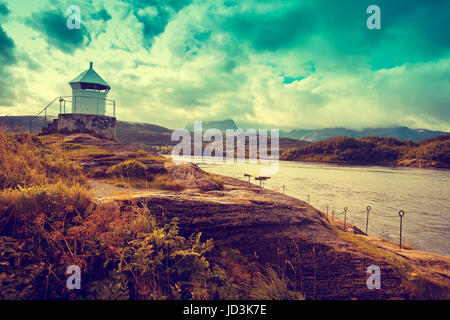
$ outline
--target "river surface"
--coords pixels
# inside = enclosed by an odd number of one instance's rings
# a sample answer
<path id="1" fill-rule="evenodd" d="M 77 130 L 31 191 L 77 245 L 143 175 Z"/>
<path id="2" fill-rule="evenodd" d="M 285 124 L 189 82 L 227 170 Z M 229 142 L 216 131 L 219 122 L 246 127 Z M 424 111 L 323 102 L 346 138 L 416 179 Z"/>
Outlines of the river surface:
<path id="1" fill-rule="evenodd" d="M 402 239 L 417 249 L 438 253 L 450 256 L 450 170 L 445 170 L 410 168 L 395 168 L 372 166 L 347 166 L 316 163 L 311 163 L 280 161 L 278 172 L 265 182 L 265 188 L 280 192 L 284 192 L 288 195 L 306 201 L 316 208 L 324 212 L 328 210 L 330 217 L 333 209 L 340 219 L 344 219 L 344 207 L 348 207 L 347 220 L 362 230 L 366 230 L 366 207 L 370 206 L 368 233 L 373 236 L 386 239 L 398 243 L 400 224 L 399 210 L 404 210 Z M 248 173 L 259 175 L 262 164 L 248 163 L 239 164 L 227 163 L 203 164 L 199 163 L 200 167 L 209 172 L 229 176 L 247 181 L 243 174 Z M 252 183 L 260 183 L 252 179 Z"/>

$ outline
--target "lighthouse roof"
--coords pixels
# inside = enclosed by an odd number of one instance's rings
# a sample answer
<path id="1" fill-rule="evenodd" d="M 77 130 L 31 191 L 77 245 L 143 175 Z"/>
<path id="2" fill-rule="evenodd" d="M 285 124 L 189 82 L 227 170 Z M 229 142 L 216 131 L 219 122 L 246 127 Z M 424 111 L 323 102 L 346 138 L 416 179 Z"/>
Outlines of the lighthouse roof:
<path id="1" fill-rule="evenodd" d="M 110 88 L 109 84 L 104 81 L 93 68 L 93 63 L 91 61 L 90 65 L 90 68 L 84 71 L 79 75 L 71 81 L 68 83 L 71 84 L 79 83 L 83 84 L 82 88 L 91 89 L 95 89 L 102 90 L 107 89 L 109 90 Z"/>

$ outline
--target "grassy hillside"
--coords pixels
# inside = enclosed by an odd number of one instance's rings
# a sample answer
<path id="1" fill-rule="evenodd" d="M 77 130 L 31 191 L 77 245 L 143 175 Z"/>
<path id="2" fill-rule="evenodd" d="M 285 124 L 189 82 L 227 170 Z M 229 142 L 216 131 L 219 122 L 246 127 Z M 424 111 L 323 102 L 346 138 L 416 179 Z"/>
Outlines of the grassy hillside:
<path id="1" fill-rule="evenodd" d="M 450 168 L 450 135 L 442 135 L 415 143 L 411 141 L 392 138 L 366 137 L 356 139 L 348 137 L 339 137 L 317 142 L 283 153 L 281 157 L 283 160 L 304 161 L 352 164 L 402 166 Z"/>

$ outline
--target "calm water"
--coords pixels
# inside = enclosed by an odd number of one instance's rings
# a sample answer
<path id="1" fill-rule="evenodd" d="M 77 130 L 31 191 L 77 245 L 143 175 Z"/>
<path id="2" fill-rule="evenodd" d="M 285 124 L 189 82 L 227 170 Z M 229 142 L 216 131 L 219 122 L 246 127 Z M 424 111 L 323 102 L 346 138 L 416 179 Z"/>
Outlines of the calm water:
<path id="1" fill-rule="evenodd" d="M 405 210 L 405 215 L 403 219 L 403 237 L 417 249 L 450 255 L 450 170 L 442 170 L 403 168 L 340 166 L 323 164 L 280 161 L 279 172 L 265 183 L 265 187 L 282 193 L 285 184 L 285 194 L 307 201 L 309 195 L 311 205 L 325 212 L 328 203 L 330 216 L 332 209 L 336 210 L 336 216 L 343 219 L 343 208 L 348 206 L 347 220 L 364 231 L 366 222 L 366 207 L 371 205 L 368 234 L 397 242 L 399 238 L 399 221 L 398 210 Z M 253 173 L 259 175 L 260 164 L 198 164 L 207 171 L 229 176 L 244 180 L 243 173 Z"/>

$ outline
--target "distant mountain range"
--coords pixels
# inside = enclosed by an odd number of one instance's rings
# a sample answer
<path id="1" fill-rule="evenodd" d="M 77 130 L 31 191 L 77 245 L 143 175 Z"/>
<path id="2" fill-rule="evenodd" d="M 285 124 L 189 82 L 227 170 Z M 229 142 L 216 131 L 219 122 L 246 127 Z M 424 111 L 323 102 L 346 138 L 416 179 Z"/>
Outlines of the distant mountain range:
<path id="1" fill-rule="evenodd" d="M 405 127 L 394 127 L 392 128 L 374 128 L 358 130 L 354 130 L 343 128 L 325 128 L 309 130 L 307 129 L 296 129 L 289 131 L 280 131 L 280 137 L 303 140 L 310 142 L 315 142 L 341 136 L 345 136 L 355 138 L 359 138 L 368 136 L 389 137 L 405 140 L 411 140 L 415 142 L 441 135 L 450 134 L 447 132 L 435 131 L 424 129 L 412 129 Z M 203 121 L 203 129 L 206 130 L 212 128 L 216 128 L 222 131 L 228 129 L 232 129 L 236 130 L 238 127 L 232 119 L 229 119 L 221 121 L 215 121 L 207 122 Z M 193 131 L 193 123 L 186 126 L 186 129 Z"/>
<path id="2" fill-rule="evenodd" d="M 412 129 L 405 127 L 395 127 L 391 128 L 377 128 L 358 130 L 360 131 L 343 128 L 328 128 L 309 130 L 292 130 L 288 132 L 280 132 L 280 136 L 285 137 L 313 142 L 319 141 L 340 136 L 345 136 L 355 138 L 359 138 L 368 136 L 389 137 L 405 140 L 411 140 L 415 142 L 441 135 L 449 134 L 448 132 L 434 131 L 423 129 Z"/>
<path id="3" fill-rule="evenodd" d="M 359 131 L 343 128 L 328 128 L 309 130 L 297 129 L 289 131 L 280 131 L 280 138 L 291 138 L 282 142 L 286 142 L 286 147 L 297 146 L 292 139 L 296 139 L 311 142 L 315 142 L 340 136 L 345 136 L 355 138 L 359 138 L 368 136 L 389 137 L 405 140 L 411 140 L 415 142 L 442 135 L 450 134 L 450 133 L 438 131 L 433 131 L 425 129 L 412 129 L 405 127 L 395 127 L 393 128 L 382 128 L 364 129 Z M 170 138 L 172 130 L 161 126 L 143 123 L 138 123 L 122 121 L 117 121 L 117 135 L 120 140 L 126 143 L 139 143 L 157 145 L 172 145 Z M 12 129 L 18 129 L 29 130 L 30 120 L 34 117 L 28 116 L 6 116 L 0 118 L 0 122 Z M 216 128 L 222 131 L 229 129 L 237 130 L 239 126 L 231 119 L 220 121 L 203 121 L 202 125 L 204 130 L 212 128 Z M 44 117 L 38 117 L 32 124 L 32 132 L 40 131 L 45 124 Z M 186 129 L 193 131 L 193 122 L 186 126 Z M 52 120 L 48 116 L 47 121 Z"/>

